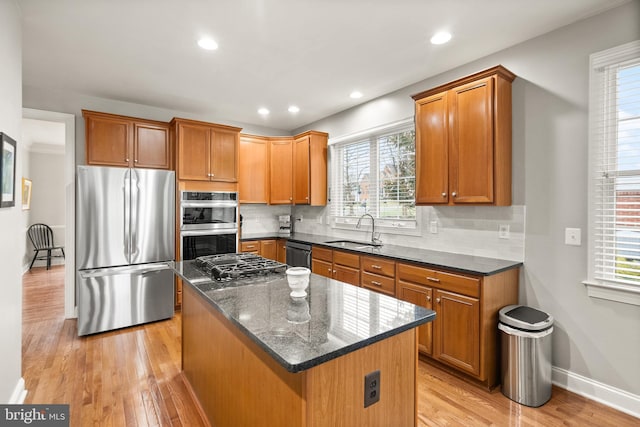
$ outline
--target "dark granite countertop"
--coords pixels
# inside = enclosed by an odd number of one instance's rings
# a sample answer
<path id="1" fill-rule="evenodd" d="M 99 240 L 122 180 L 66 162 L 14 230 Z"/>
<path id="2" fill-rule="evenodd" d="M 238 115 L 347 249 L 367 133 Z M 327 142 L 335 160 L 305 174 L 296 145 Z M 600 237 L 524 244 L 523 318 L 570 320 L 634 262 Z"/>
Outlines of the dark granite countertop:
<path id="1" fill-rule="evenodd" d="M 285 273 L 272 274 L 223 282 L 213 281 L 194 266 L 194 261 L 175 262 L 174 271 L 209 304 L 290 372 L 300 372 L 433 320 L 436 312 L 397 299 L 311 273 L 306 299 L 291 299 Z"/>
<path id="2" fill-rule="evenodd" d="M 327 241 L 338 240 L 339 237 L 332 236 L 297 233 L 287 236 L 278 236 L 277 232 L 269 233 L 242 235 L 242 240 L 266 239 L 278 237 L 300 242 L 353 252 L 363 255 L 372 255 L 384 257 L 400 261 L 408 261 L 422 264 L 427 267 L 442 268 L 458 272 L 484 276 L 496 274 L 509 269 L 520 267 L 523 262 L 475 256 L 408 247 L 385 244 L 379 247 L 370 247 L 358 249 L 344 247 L 339 244 L 326 243 Z"/>

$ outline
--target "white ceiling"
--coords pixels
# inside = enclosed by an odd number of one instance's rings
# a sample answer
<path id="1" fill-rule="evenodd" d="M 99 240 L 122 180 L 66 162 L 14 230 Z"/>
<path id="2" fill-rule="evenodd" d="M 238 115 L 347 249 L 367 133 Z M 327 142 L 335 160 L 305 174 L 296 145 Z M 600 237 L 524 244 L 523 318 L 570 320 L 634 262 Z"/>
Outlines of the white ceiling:
<path id="1" fill-rule="evenodd" d="M 629 0 L 235 0 L 20 0 L 23 19 L 23 85 L 61 90 L 215 117 L 220 120 L 250 123 L 285 130 L 291 130 L 502 49 L 621 4 Z M 434 32 L 445 29 L 454 35 L 447 45 L 435 46 L 428 42 Z M 195 43 L 202 34 L 212 36 L 220 46 L 217 51 L 203 51 Z M 348 95 L 356 88 L 365 94 L 363 98 L 353 101 Z M 257 114 L 258 107 L 268 107 L 272 113 L 265 118 Z M 290 104 L 297 104 L 302 110 L 294 115 L 286 111 Z"/>

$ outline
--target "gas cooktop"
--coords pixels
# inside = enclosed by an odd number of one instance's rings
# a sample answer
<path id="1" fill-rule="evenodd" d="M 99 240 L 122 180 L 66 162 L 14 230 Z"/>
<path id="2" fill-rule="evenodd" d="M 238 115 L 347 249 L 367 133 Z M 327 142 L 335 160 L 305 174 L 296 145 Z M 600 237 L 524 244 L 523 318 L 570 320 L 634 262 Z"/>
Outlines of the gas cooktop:
<path id="1" fill-rule="evenodd" d="M 257 275 L 283 272 L 287 269 L 287 265 L 282 263 L 261 257 L 257 255 L 245 253 L 233 253 L 229 254 L 213 255 L 197 257 L 195 261 L 196 266 L 203 271 L 217 280 L 228 280 Z"/>

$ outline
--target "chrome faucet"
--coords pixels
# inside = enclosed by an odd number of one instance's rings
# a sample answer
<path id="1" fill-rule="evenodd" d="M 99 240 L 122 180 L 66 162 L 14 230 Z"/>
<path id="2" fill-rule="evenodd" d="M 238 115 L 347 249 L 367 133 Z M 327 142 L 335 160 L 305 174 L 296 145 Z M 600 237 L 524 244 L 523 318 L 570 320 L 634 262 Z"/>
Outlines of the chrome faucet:
<path id="1" fill-rule="evenodd" d="M 358 220 L 356 227 L 358 229 L 360 228 L 362 220 L 365 216 L 369 216 L 371 218 L 372 222 L 372 226 L 371 243 L 373 246 L 382 246 L 382 242 L 379 238 L 379 232 L 377 237 L 376 238 L 375 227 L 375 219 L 371 214 L 367 213 L 364 213 Z"/>

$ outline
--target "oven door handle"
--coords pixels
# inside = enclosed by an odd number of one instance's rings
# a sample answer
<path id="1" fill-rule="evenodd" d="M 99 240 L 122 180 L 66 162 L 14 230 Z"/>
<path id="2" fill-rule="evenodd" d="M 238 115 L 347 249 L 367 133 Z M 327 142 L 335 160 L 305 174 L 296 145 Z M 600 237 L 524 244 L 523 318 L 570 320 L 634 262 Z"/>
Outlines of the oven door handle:
<path id="1" fill-rule="evenodd" d="M 237 234 L 237 228 L 226 228 L 224 229 L 217 229 L 195 230 L 184 230 L 180 232 L 182 237 L 201 236 L 216 235 L 233 234 Z"/>
<path id="2" fill-rule="evenodd" d="M 227 207 L 232 208 L 237 208 L 238 204 L 234 201 L 184 201 L 180 203 L 182 208 L 214 208 L 218 207 L 227 208 Z"/>

